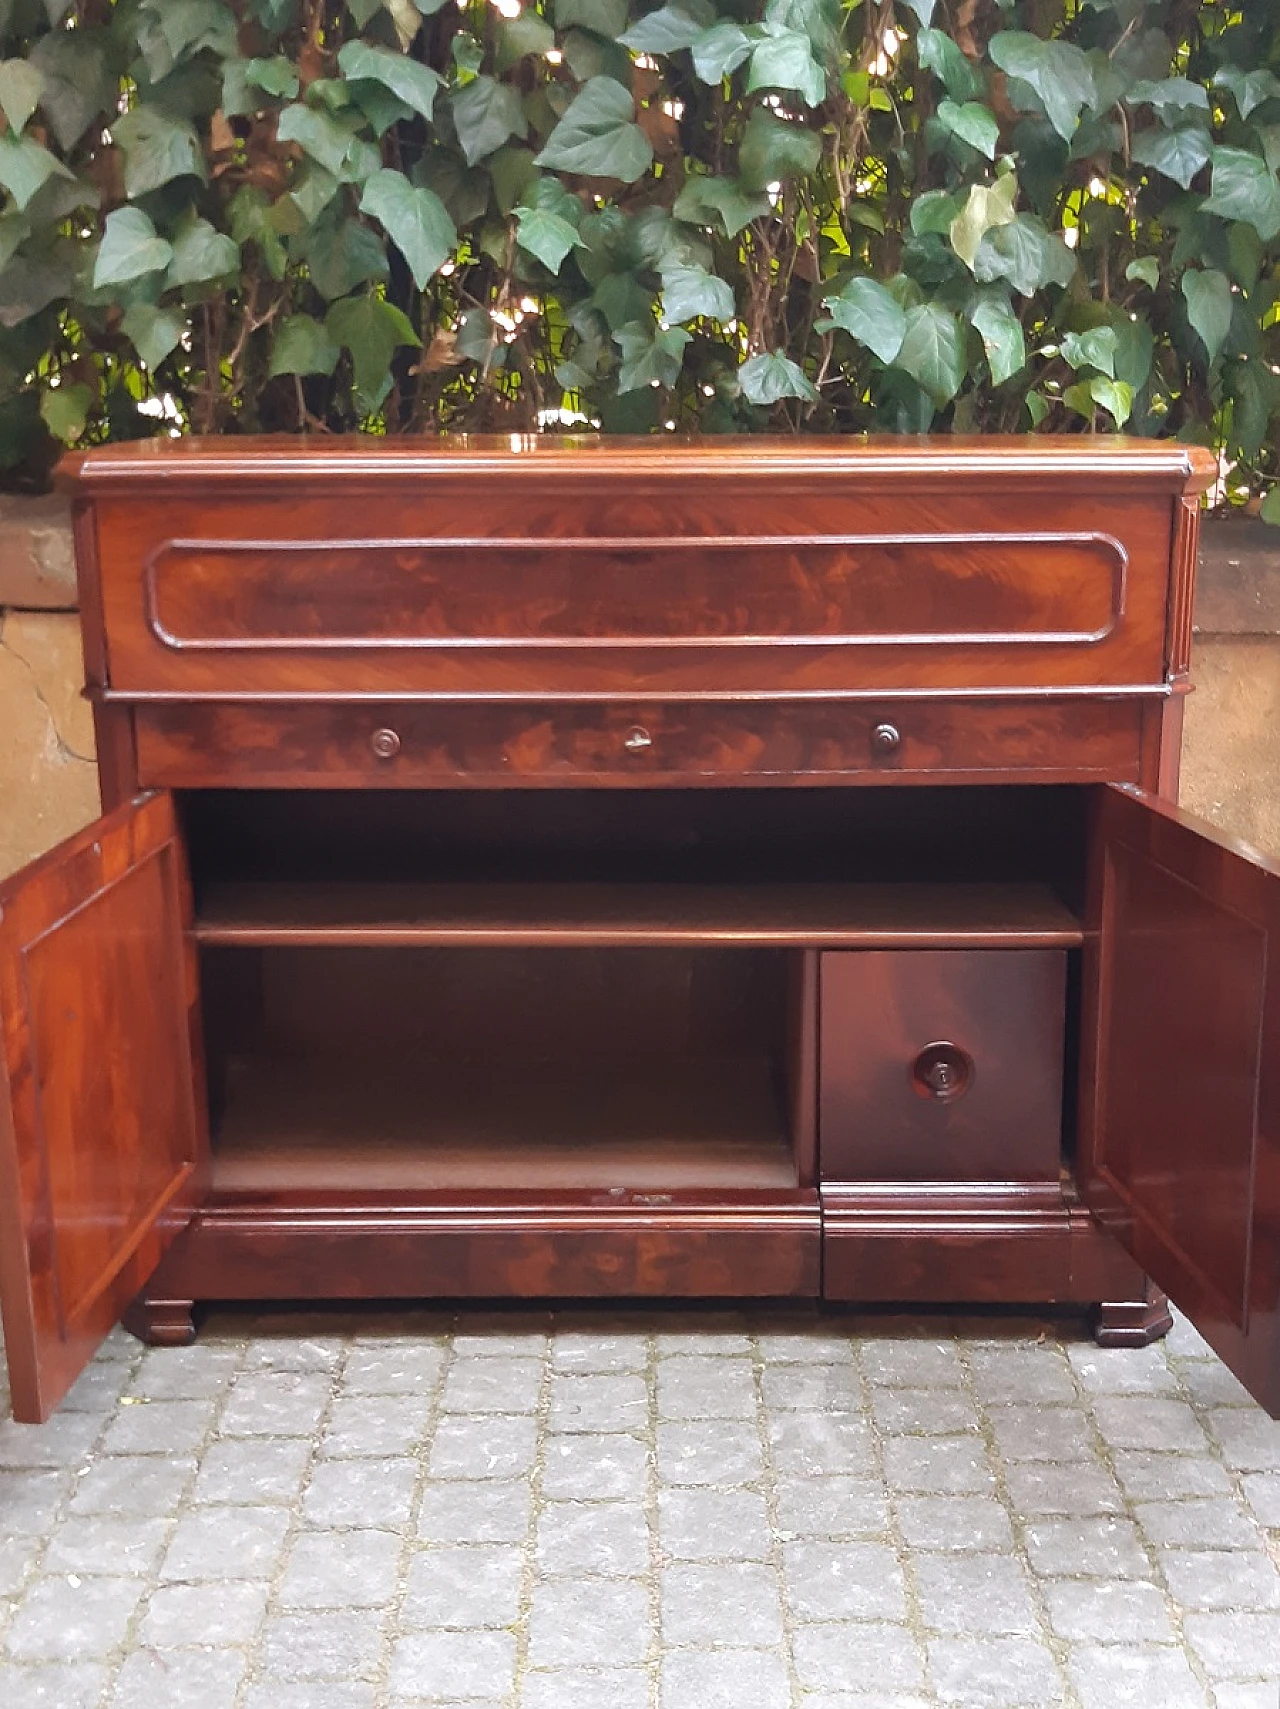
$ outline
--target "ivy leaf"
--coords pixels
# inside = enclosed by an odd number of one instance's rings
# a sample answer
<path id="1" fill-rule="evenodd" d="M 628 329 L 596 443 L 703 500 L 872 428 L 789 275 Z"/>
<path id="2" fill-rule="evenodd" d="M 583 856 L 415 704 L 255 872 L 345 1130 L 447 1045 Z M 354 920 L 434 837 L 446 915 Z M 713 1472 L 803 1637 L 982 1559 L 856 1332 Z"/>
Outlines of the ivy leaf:
<path id="1" fill-rule="evenodd" d="M 41 416 L 53 437 L 73 444 L 83 434 L 94 395 L 90 387 L 85 383 L 64 384 L 44 390 L 41 395 L 39 409 Z"/>
<path id="2" fill-rule="evenodd" d="M 727 236 L 732 238 L 754 219 L 771 212 L 771 204 L 766 196 L 749 194 L 736 181 L 724 178 L 693 175 L 687 179 L 672 208 L 673 217 L 688 224 L 709 227 L 718 221 Z"/>
<path id="3" fill-rule="evenodd" d="M 1203 86 L 1184 77 L 1177 76 L 1156 80 L 1139 80 L 1130 86 L 1124 97 L 1128 106 L 1149 105 L 1164 119 L 1168 113 L 1177 114 L 1190 111 L 1209 112 L 1210 102 Z"/>
<path id="4" fill-rule="evenodd" d="M 667 4 L 637 21 L 616 39 L 635 52 L 656 55 L 669 54 L 692 46 L 714 21 L 714 7 L 699 0 L 684 0 L 684 5 L 668 0 Z"/>
<path id="5" fill-rule="evenodd" d="M 500 73 L 509 69 L 525 57 L 542 55 L 555 46 L 555 32 L 551 25 L 536 13 L 522 11 L 513 18 L 502 18 L 499 25 L 496 58 L 496 70 Z"/>
<path id="6" fill-rule="evenodd" d="M 765 107 L 756 107 L 748 120 L 739 148 L 739 177 L 744 189 L 757 192 L 770 185 L 809 175 L 815 171 L 821 158 L 822 144 L 820 136 L 805 126 L 785 122 Z"/>
<path id="7" fill-rule="evenodd" d="M 673 326 L 664 330 L 633 321 L 614 334 L 623 356 L 616 386 L 619 395 L 650 385 L 666 389 L 676 383 L 682 366 L 684 349 L 693 336 L 681 327 Z"/>
<path id="8" fill-rule="evenodd" d="M 270 57 L 249 59 L 245 64 L 244 75 L 247 82 L 268 95 L 283 99 L 291 99 L 298 93 L 300 82 L 297 70 L 290 60 L 282 54 Z"/>
<path id="9" fill-rule="evenodd" d="M 562 31 L 577 26 L 600 36 L 617 39 L 627 27 L 628 0 L 555 0 L 554 12 L 556 28 Z"/>
<path id="10" fill-rule="evenodd" d="M 130 305 L 122 319 L 122 328 L 135 347 L 144 366 L 153 373 L 171 352 L 178 347 L 187 329 L 186 315 L 177 308 L 163 308 L 139 301 Z"/>
<path id="11" fill-rule="evenodd" d="M 437 72 L 413 57 L 360 40 L 345 42 L 338 55 L 338 64 L 344 76 L 351 82 L 370 81 L 379 84 L 428 121 L 432 119 L 435 99 L 443 80 Z"/>
<path id="12" fill-rule="evenodd" d="M 459 141 L 469 166 L 495 152 L 513 135 L 523 139 L 529 130 L 519 90 L 488 76 L 480 76 L 452 97 L 452 114 Z"/>
<path id="13" fill-rule="evenodd" d="M 429 189 L 413 187 L 404 175 L 392 169 L 384 168 L 372 174 L 365 186 L 360 205 L 361 211 L 377 219 L 408 262 L 417 288 L 421 290 L 456 248 L 459 237 L 445 207 L 436 194 Z"/>
<path id="14" fill-rule="evenodd" d="M 232 237 L 217 231 L 211 223 L 203 218 L 193 217 L 176 234 L 172 245 L 173 255 L 165 276 L 165 289 L 204 284 L 237 275 L 240 268 L 240 250 Z"/>
<path id="15" fill-rule="evenodd" d="M 993 383 L 1002 384 L 1021 371 L 1027 361 L 1022 327 L 1007 301 L 997 297 L 985 297 L 973 310 L 970 319 L 981 336 Z"/>
<path id="16" fill-rule="evenodd" d="M 1124 425 L 1132 411 L 1133 394 L 1130 387 L 1122 381 L 1101 376 L 1091 379 L 1087 384 L 1093 402 L 1110 413 L 1118 429 Z"/>
<path id="17" fill-rule="evenodd" d="M 340 353 L 338 345 L 332 339 L 321 322 L 306 314 L 297 314 L 286 319 L 279 325 L 274 338 L 269 372 L 272 377 L 283 374 L 307 375 L 311 374 L 332 375 Z"/>
<path id="18" fill-rule="evenodd" d="M 903 341 L 893 365 L 906 372 L 930 398 L 936 409 L 942 409 L 960 390 L 966 371 L 964 331 L 955 317 L 938 303 L 928 302 L 911 309 L 907 314 Z"/>
<path id="19" fill-rule="evenodd" d="M 632 94 L 612 78 L 597 75 L 583 86 L 551 133 L 535 164 L 598 178 L 616 178 L 625 183 L 635 182 L 647 169 L 653 158 L 652 144 L 634 121 L 635 109 Z"/>
<path id="20" fill-rule="evenodd" d="M 723 323 L 733 319 L 737 310 L 733 290 L 727 281 L 701 267 L 677 263 L 662 271 L 663 288 L 661 311 L 663 319 L 674 326 L 699 317 L 706 317 Z"/>
<path id="21" fill-rule="evenodd" d="M 1264 498 L 1259 513 L 1261 519 L 1266 523 L 1275 525 L 1280 523 L 1280 484 L 1274 484 Z"/>
<path id="22" fill-rule="evenodd" d="M 923 27 L 916 36 L 916 51 L 918 63 L 941 80 L 953 100 L 963 102 L 972 100 L 984 94 L 984 84 L 980 74 L 951 37 L 939 30 Z"/>
<path id="23" fill-rule="evenodd" d="M 779 351 L 753 356 L 739 368 L 738 377 L 741 394 L 749 403 L 762 406 L 770 406 L 786 398 L 794 398 L 809 402 L 820 401 L 820 395 L 797 364 Z"/>
<path id="24" fill-rule="evenodd" d="M 1199 125 L 1172 130 L 1152 129 L 1141 131 L 1132 139 L 1131 154 L 1135 161 L 1153 168 L 1188 190 L 1194 177 L 1209 161 L 1212 151 L 1212 140 L 1209 132 Z"/>
<path id="25" fill-rule="evenodd" d="M 39 69 L 28 60 L 17 58 L 0 62 L 0 108 L 8 122 L 12 133 L 20 133 L 41 99 L 45 85 L 45 80 Z"/>
<path id="26" fill-rule="evenodd" d="M 572 248 L 585 246 L 578 229 L 582 214 L 582 206 L 578 199 L 567 192 L 556 178 L 544 178 L 535 183 L 532 203 L 519 206 L 514 211 L 517 218 L 517 234 L 520 245 L 539 260 L 554 274 L 558 274 L 565 258 Z"/>
<path id="27" fill-rule="evenodd" d="M 937 110 L 937 117 L 947 130 L 983 154 L 989 160 L 995 159 L 999 141 L 999 124 L 993 112 L 983 103 L 972 101 L 959 105 L 948 97 L 941 101 Z"/>
<path id="28" fill-rule="evenodd" d="M 357 401 L 367 414 L 376 411 L 389 393 L 392 382 L 390 367 L 396 349 L 404 346 L 420 347 L 420 341 L 407 317 L 394 305 L 373 294 L 342 299 L 331 306 L 326 317 L 325 329 L 328 336 L 350 352 Z"/>
<path id="29" fill-rule="evenodd" d="M 716 85 L 747 60 L 757 38 L 733 20 L 723 19 L 701 33 L 691 45 L 694 68 L 699 78 L 707 84 Z"/>
<path id="30" fill-rule="evenodd" d="M 103 32 L 80 26 L 73 30 L 42 35 L 31 47 L 27 60 L 41 71 L 45 83 L 40 105 L 63 152 L 73 149 L 93 120 L 108 113 L 115 115 L 119 84 L 109 63 Z"/>
<path id="31" fill-rule="evenodd" d="M 1076 130 L 1081 110 L 1095 99 L 1095 86 L 1092 68 L 1086 55 L 1078 47 L 1056 40 L 1046 40 L 1022 31 L 1006 31 L 993 36 L 988 47 L 989 56 L 1008 76 L 1030 86 L 1042 103 L 1051 125 L 1063 139 L 1069 141 Z"/>
<path id="32" fill-rule="evenodd" d="M 336 179 L 351 182 L 361 182 L 377 172 L 380 158 L 376 148 L 366 140 L 359 137 L 351 126 L 324 112 L 313 109 L 302 103 L 296 103 L 285 108 L 278 119 L 277 136 L 280 142 L 295 142 L 312 159 Z"/>
<path id="33" fill-rule="evenodd" d="M 921 27 L 929 25 L 936 5 L 936 0 L 905 0 L 905 4 L 916 17 Z"/>
<path id="34" fill-rule="evenodd" d="M 1255 108 L 1267 101 L 1280 97 L 1280 82 L 1272 72 L 1264 68 L 1246 72 L 1241 66 L 1227 65 L 1218 70 L 1212 80 L 1214 87 L 1226 88 L 1233 94 L 1241 119 L 1247 119 Z"/>
<path id="35" fill-rule="evenodd" d="M 886 365 L 893 362 L 901 349 L 907 326 L 906 314 L 889 290 L 873 279 L 859 276 L 850 280 L 838 294 L 824 298 L 823 303 L 833 322 L 868 348 Z"/>
<path id="36" fill-rule="evenodd" d="M 1085 367 L 1094 367 L 1110 378 L 1115 377 L 1116 335 L 1114 329 L 1108 326 L 1100 326 L 1081 333 L 1067 332 L 1061 342 L 1061 354 L 1075 371 Z"/>
<path id="37" fill-rule="evenodd" d="M 1160 267 L 1159 259 L 1154 256 L 1138 257 L 1126 266 L 1125 277 L 1127 281 L 1140 280 L 1153 290 L 1159 285 Z"/>
<path id="38" fill-rule="evenodd" d="M 1204 209 L 1229 219 L 1246 221 L 1252 225 L 1264 242 L 1270 242 L 1280 231 L 1280 186 L 1266 161 L 1249 151 L 1227 147 L 1216 147 L 1214 151 L 1210 195 L 1202 205 Z"/>
<path id="39" fill-rule="evenodd" d="M 127 206 L 108 213 L 94 268 L 93 285 L 95 290 L 111 285 L 127 283 L 167 267 L 173 255 L 171 244 L 159 237 L 151 220 L 139 207 Z"/>
<path id="40" fill-rule="evenodd" d="M 952 220 L 947 229 L 951 246 L 970 269 L 974 270 L 978 252 L 987 233 L 993 229 L 1011 224 L 1015 218 L 1014 207 L 1018 185 L 1012 174 L 1007 174 L 991 186 L 975 184 L 970 187 L 964 206 Z"/>
<path id="41" fill-rule="evenodd" d="M 1076 260 L 1061 238 L 1049 233 L 1036 216 L 1019 214 L 1010 222 L 987 232 L 978 249 L 973 269 L 976 278 L 983 283 L 1005 278 L 1019 294 L 1028 296 L 1049 283 L 1068 285 L 1076 272 Z"/>
<path id="42" fill-rule="evenodd" d="M 51 153 L 31 138 L 7 134 L 0 137 L 0 184 L 10 193 L 18 210 L 24 210 L 47 181 L 54 176 L 74 180 L 74 174 Z"/>
<path id="43" fill-rule="evenodd" d="M 817 106 L 826 96 L 826 74 L 813 58 L 811 42 L 808 35 L 767 23 L 762 28 L 768 33 L 753 47 L 747 85 L 749 92 L 761 89 L 782 89 L 797 92 L 809 107 Z"/>
<path id="44" fill-rule="evenodd" d="M 1204 345 L 1210 367 L 1217 361 L 1229 333 L 1233 314 L 1234 300 L 1230 282 L 1219 270 L 1190 268 L 1182 275 L 1181 290 L 1186 303 L 1190 323 Z"/>
<path id="45" fill-rule="evenodd" d="M 137 198 L 180 177 L 193 176 L 204 182 L 207 176 L 202 145 L 193 127 L 156 107 L 143 104 L 133 108 L 118 119 L 112 127 L 112 137 L 122 150 L 125 158 L 124 181 L 129 198 Z"/>
<path id="46" fill-rule="evenodd" d="M 385 278 L 389 271 L 383 240 L 367 225 L 339 211 L 335 216 L 326 214 L 313 224 L 306 240 L 304 253 L 311 282 L 326 300 L 343 297 L 368 280 Z"/>

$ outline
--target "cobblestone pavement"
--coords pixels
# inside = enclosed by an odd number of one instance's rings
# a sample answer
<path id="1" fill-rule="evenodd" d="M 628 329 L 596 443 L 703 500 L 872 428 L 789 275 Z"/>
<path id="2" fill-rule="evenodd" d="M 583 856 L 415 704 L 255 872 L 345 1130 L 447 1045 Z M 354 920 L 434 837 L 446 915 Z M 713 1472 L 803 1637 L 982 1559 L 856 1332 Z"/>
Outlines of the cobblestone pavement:
<path id="1" fill-rule="evenodd" d="M 1100 1352 L 1090 1342 L 933 1321 L 922 1335 L 895 1321 L 644 1312 L 616 1316 L 218 1316 L 192 1349 L 147 1351 L 118 1331 L 49 1426 L 0 1425 L 0 1703 L 7 1709 L 369 1709 L 421 1703 L 533 1709 L 919 1709 L 925 1705 L 1062 1705 L 1077 1709 L 1280 1709 L 1280 1434 L 1184 1323 L 1154 1349 Z"/>

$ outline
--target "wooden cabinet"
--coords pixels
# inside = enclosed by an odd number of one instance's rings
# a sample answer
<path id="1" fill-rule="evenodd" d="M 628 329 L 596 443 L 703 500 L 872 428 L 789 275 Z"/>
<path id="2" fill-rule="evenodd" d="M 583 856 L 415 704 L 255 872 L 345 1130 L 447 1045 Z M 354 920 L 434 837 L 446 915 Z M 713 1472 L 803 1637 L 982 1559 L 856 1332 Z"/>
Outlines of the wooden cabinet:
<path id="1" fill-rule="evenodd" d="M 1280 996 L 1276 983 L 1280 875 L 1171 808 L 1189 643 L 1197 496 L 1213 469 L 1187 447 L 1079 441 L 155 443 L 82 453 L 63 472 L 75 495 L 86 658 L 107 816 L 0 889 L 5 1096 L 0 1099 L 0 1276 L 17 1414 L 45 1417 L 117 1316 L 158 1340 L 186 1339 L 201 1300 L 274 1297 L 731 1297 L 1052 1303 L 1091 1309 L 1104 1340 L 1159 1334 L 1169 1290 L 1269 1407 L 1280 1410 Z"/>

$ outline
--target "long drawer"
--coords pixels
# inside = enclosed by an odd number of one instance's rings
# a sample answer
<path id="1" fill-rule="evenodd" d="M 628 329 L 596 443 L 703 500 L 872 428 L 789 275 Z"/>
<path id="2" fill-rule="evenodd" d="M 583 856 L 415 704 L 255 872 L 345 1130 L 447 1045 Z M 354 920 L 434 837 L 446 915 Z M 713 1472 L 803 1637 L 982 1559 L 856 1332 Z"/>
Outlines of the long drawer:
<path id="1" fill-rule="evenodd" d="M 193 703 L 143 706 L 135 711 L 139 778 L 143 784 L 194 787 L 644 786 L 766 782 L 984 780 L 1138 779 L 1141 705 L 1138 698 L 1060 698 L 1056 700 L 829 702 L 678 702 L 615 704 L 533 704 L 445 702 Z"/>

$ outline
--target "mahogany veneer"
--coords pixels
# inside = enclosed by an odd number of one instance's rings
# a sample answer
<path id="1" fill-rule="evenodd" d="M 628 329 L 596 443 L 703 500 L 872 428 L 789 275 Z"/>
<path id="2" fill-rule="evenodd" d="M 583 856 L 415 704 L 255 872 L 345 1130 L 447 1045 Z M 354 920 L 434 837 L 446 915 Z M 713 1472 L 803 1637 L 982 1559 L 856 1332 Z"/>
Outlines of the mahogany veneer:
<path id="1" fill-rule="evenodd" d="M 189 1338 L 194 1301 L 262 1297 L 804 1297 L 851 1301 L 1051 1303 L 1093 1310 L 1100 1340 L 1137 1343 L 1167 1328 L 1166 1287 L 1266 1405 L 1280 1411 L 1280 874 L 1172 809 L 1190 640 L 1198 496 L 1216 471 L 1194 447 L 1077 440 L 152 442 L 71 456 L 86 662 L 107 817 L 0 889 L 0 988 L 7 1097 L 0 1097 L 0 1283 L 18 1416 L 45 1417 L 115 1317 L 163 1343 Z"/>

